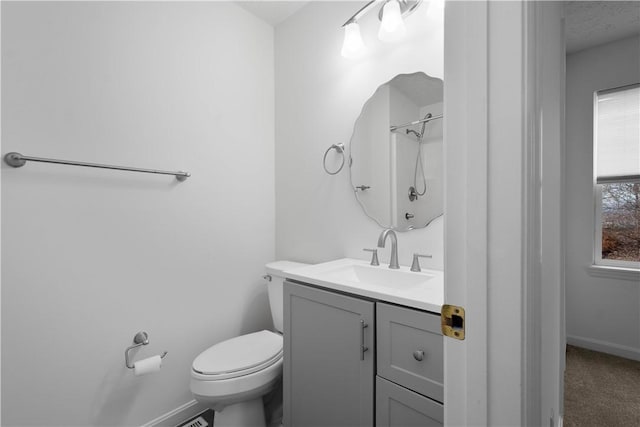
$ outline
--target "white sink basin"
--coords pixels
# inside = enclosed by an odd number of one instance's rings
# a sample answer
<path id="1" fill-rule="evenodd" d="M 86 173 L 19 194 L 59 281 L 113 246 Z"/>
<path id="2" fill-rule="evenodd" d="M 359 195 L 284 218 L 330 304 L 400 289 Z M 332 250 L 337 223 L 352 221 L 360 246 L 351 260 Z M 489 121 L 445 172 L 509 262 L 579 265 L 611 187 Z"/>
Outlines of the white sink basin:
<path id="1" fill-rule="evenodd" d="M 418 274 L 401 270 L 393 270 L 385 267 L 355 264 L 351 264 L 323 272 L 326 280 L 354 282 L 361 284 L 367 284 L 375 286 L 398 288 L 418 287 L 425 284 L 425 282 L 435 277 L 433 274 Z"/>
<path id="2" fill-rule="evenodd" d="M 301 282 L 322 287 L 380 300 L 439 313 L 444 300 L 443 283 L 443 271 L 424 269 L 420 272 L 411 272 L 408 267 L 402 266 L 398 269 L 389 269 L 387 265 L 371 266 L 367 261 L 346 258 L 299 268 L 285 272 L 285 277 Z"/>

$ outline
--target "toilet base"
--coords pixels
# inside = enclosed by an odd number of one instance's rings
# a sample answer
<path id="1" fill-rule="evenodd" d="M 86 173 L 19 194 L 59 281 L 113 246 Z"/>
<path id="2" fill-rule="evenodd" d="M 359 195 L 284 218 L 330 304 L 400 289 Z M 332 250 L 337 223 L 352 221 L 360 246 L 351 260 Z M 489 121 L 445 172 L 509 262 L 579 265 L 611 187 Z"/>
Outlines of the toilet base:
<path id="1" fill-rule="evenodd" d="M 262 395 L 260 397 L 250 400 L 243 401 L 226 406 L 221 412 L 215 411 L 213 426 L 216 427 L 265 427 L 265 416 Z"/>

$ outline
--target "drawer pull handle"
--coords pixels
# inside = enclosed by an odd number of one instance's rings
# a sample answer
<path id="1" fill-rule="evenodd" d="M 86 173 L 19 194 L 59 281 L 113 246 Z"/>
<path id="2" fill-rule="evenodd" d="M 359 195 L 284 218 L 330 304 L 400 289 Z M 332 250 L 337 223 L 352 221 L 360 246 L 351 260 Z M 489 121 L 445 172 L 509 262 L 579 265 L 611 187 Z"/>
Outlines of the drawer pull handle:
<path id="1" fill-rule="evenodd" d="M 422 350 L 416 350 L 413 354 L 414 359 L 418 361 L 422 361 L 424 358 L 424 351 Z"/>
<path id="2" fill-rule="evenodd" d="M 368 325 L 364 320 L 360 320 L 361 326 L 361 355 L 360 360 L 364 360 L 364 353 L 369 350 L 367 349 L 369 348 L 364 345 L 365 335 L 365 330 L 368 326 Z"/>

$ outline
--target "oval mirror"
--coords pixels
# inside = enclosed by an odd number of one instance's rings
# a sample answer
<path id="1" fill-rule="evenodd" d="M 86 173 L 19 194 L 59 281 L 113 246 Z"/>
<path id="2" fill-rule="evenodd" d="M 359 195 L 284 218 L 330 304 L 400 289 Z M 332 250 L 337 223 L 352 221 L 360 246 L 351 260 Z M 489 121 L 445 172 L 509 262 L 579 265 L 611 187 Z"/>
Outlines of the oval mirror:
<path id="1" fill-rule="evenodd" d="M 364 106 L 355 124 L 350 144 L 350 168 L 351 184 L 357 199 L 366 214 L 383 227 L 401 231 L 424 227 L 443 213 L 443 81 L 420 72 L 410 74 L 403 74 L 380 86 Z"/>

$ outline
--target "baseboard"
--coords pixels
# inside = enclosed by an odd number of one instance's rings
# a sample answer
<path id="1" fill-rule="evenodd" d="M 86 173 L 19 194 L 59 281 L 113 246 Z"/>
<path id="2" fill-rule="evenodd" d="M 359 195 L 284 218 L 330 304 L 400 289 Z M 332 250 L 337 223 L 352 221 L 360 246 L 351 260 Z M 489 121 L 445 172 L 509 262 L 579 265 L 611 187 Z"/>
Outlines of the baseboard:
<path id="1" fill-rule="evenodd" d="M 174 427 L 208 409 L 207 405 L 200 403 L 195 400 L 192 400 L 171 411 L 168 412 L 146 423 L 141 427 Z"/>
<path id="2" fill-rule="evenodd" d="M 592 350 L 610 354 L 633 360 L 640 361 L 640 349 L 616 344 L 604 341 L 588 338 L 573 336 L 567 336 L 567 344 Z"/>

